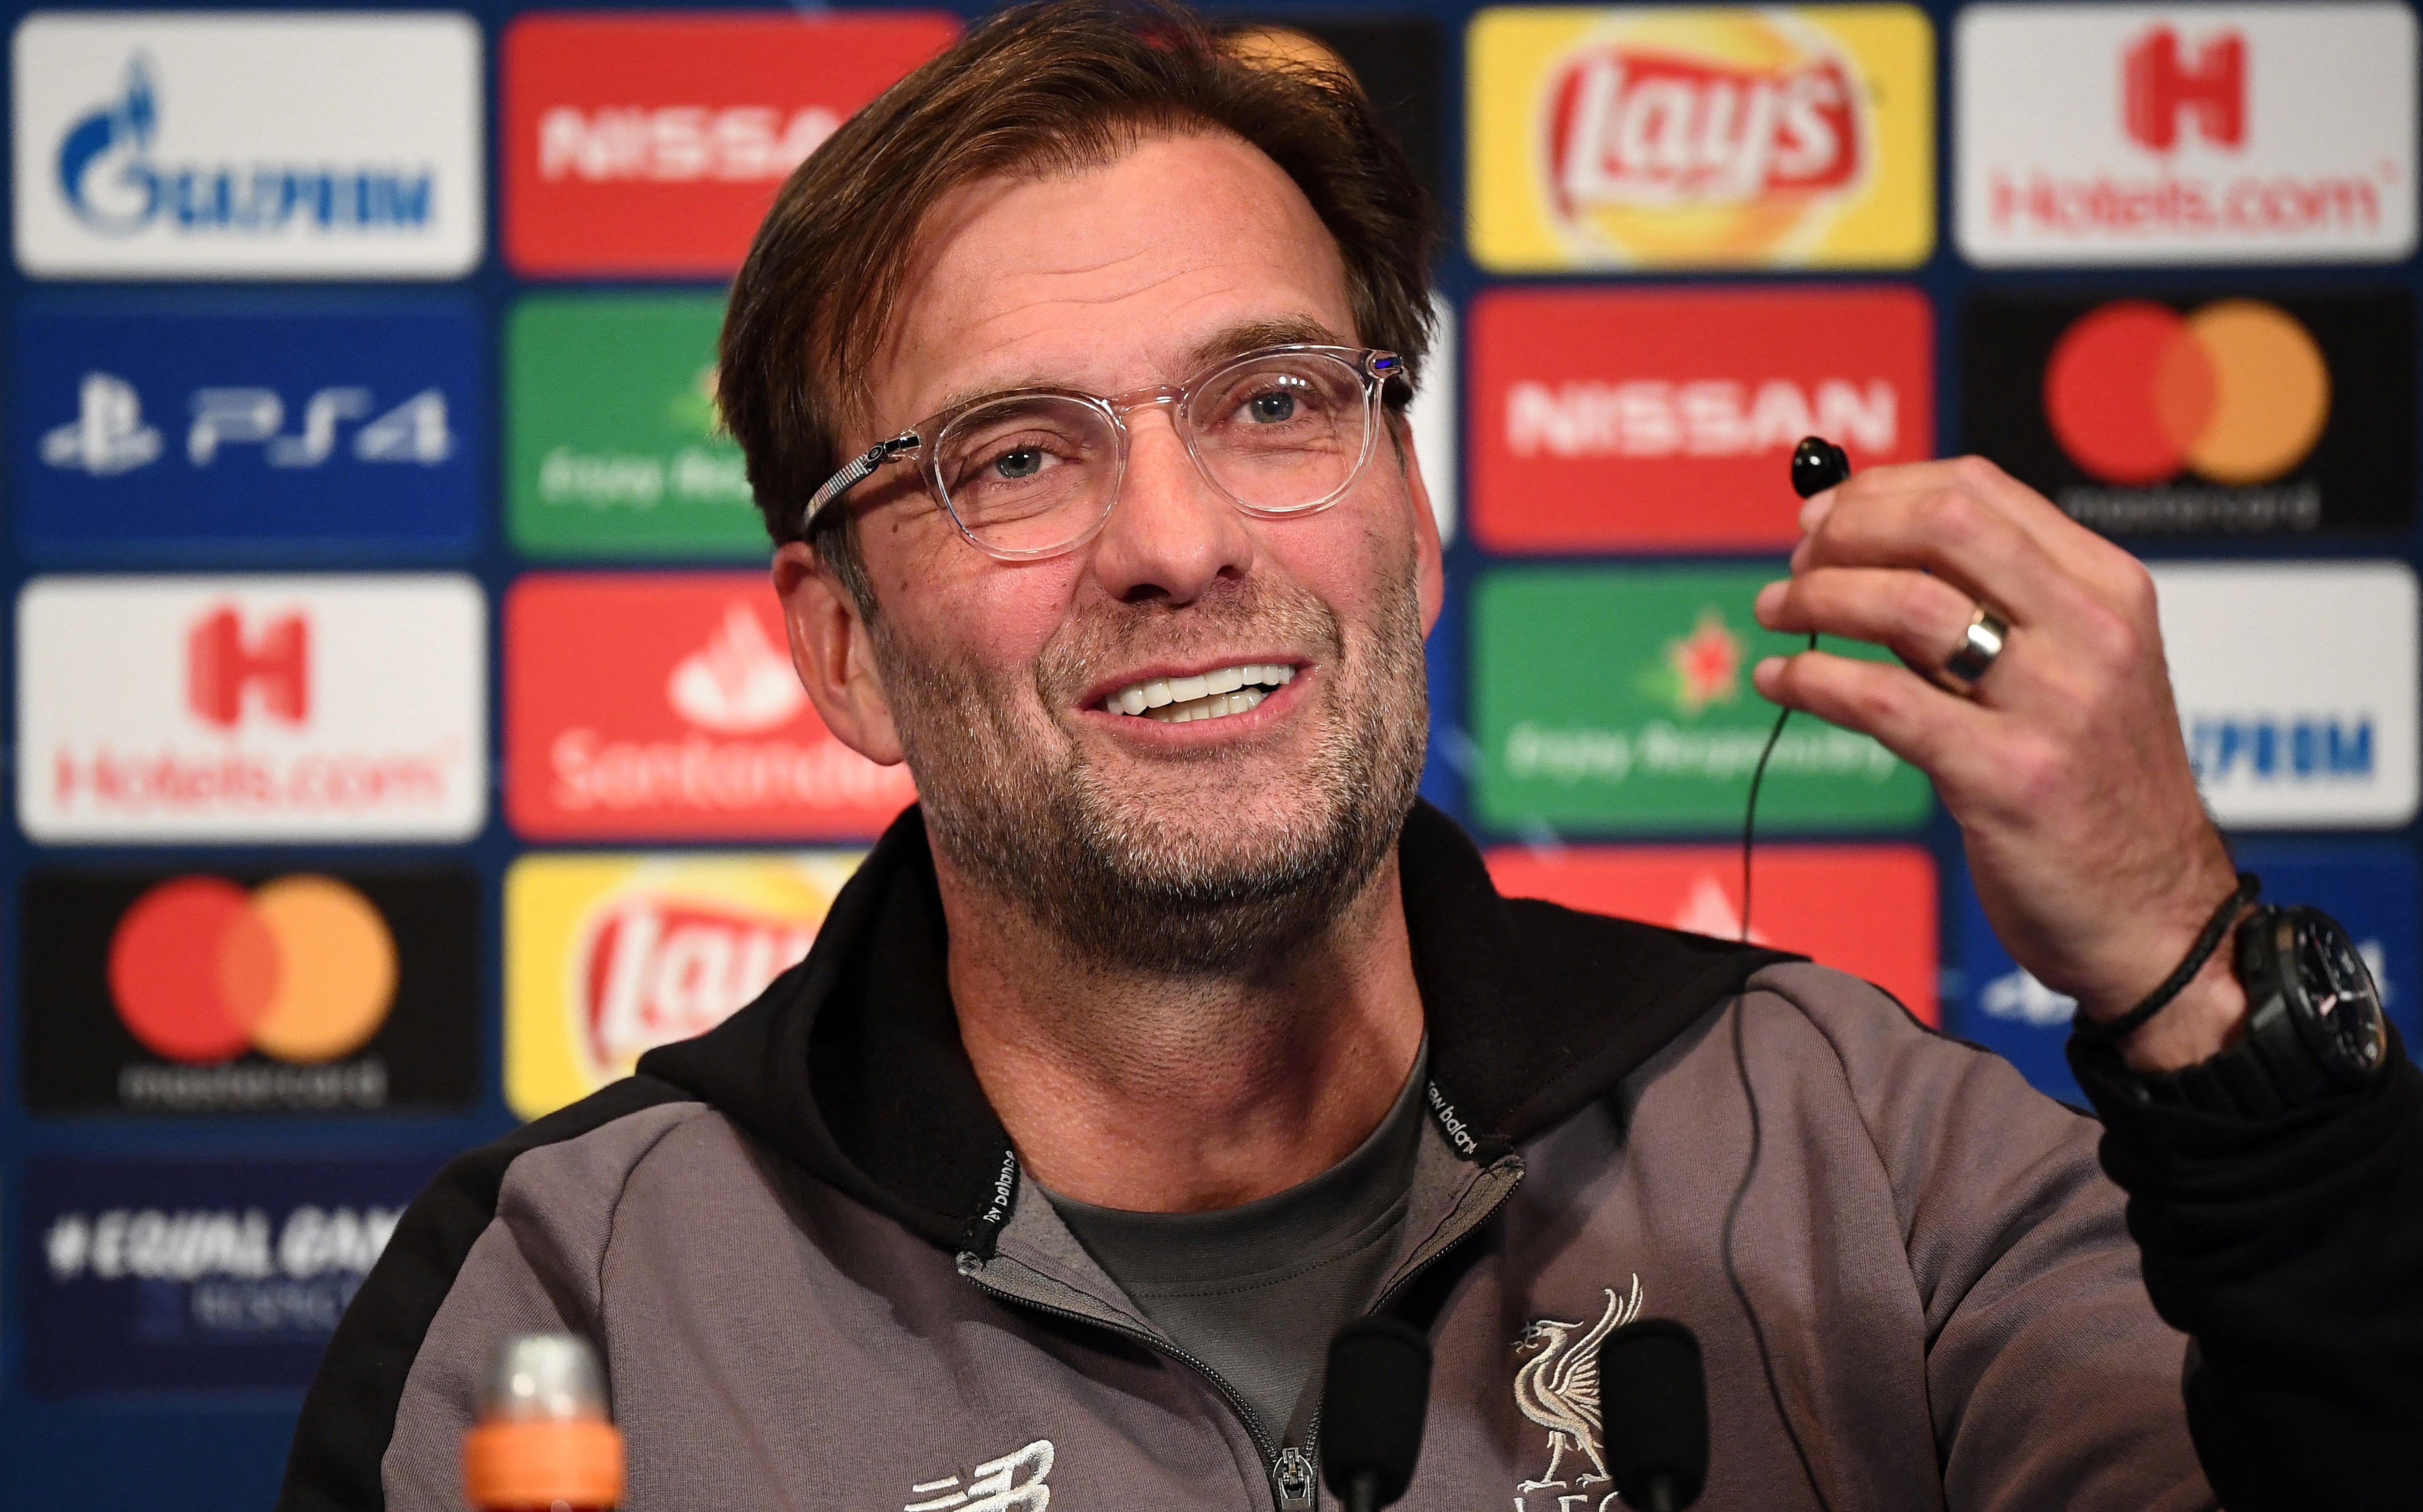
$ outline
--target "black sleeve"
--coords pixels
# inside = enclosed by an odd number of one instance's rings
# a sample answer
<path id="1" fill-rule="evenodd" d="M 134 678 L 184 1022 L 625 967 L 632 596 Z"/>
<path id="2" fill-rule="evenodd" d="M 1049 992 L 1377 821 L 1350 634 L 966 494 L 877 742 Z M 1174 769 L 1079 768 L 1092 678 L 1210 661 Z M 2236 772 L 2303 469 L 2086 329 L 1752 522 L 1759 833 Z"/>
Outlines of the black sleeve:
<path id="1" fill-rule="evenodd" d="M 2371 1089 L 2258 1123 L 2146 1103 L 2115 1060 L 2072 1042 L 2071 1063 L 2106 1123 L 2099 1154 L 2105 1170 L 2128 1194 L 2127 1223 L 2142 1252 L 2145 1281 L 2158 1314 L 2193 1340 L 2184 1394 L 2191 1435 L 2212 1487 L 2229 1512 L 2325 1507 L 2340 1512 L 2415 1507 L 2423 1493 L 2423 1079 L 2393 1035 L 2387 1072 Z"/>

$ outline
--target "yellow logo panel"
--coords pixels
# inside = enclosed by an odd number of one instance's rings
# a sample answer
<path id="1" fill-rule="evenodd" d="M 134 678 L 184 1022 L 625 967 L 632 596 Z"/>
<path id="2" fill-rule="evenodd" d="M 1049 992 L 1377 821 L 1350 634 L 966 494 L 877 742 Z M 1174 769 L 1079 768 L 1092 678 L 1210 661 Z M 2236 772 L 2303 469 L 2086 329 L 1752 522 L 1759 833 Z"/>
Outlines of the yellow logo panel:
<path id="1" fill-rule="evenodd" d="M 1933 35 L 1925 15 L 1912 5 L 1843 5 L 1786 8 L 1502 8 L 1479 11 L 1468 31 L 1468 237 L 1474 260 L 1500 274 L 1590 268 L 1903 267 L 1923 263 L 1934 246 Z"/>
<path id="2" fill-rule="evenodd" d="M 527 856 L 511 866 L 506 882 L 505 1094 L 511 1107 L 526 1119 L 542 1116 L 629 1073 L 644 1049 L 705 1032 L 757 996 L 771 980 L 804 955 L 835 895 L 856 869 L 863 852 L 810 852 L 778 855 Z"/>

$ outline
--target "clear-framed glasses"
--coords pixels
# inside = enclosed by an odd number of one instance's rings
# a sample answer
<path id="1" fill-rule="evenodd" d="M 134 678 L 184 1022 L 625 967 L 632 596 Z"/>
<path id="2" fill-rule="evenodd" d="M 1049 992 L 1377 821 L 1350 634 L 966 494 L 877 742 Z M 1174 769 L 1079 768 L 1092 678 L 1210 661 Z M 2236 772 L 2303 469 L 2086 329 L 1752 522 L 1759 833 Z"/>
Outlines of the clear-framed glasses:
<path id="1" fill-rule="evenodd" d="M 1243 512 L 1262 517 L 1307 514 L 1335 503 L 1354 488 L 1375 449 L 1384 389 L 1403 375 L 1401 359 L 1386 351 L 1291 343 L 1220 359 L 1185 382 L 1106 398 L 1062 387 L 1023 389 L 985 396 L 932 416 L 853 459 L 817 491 L 803 512 L 803 531 L 812 529 L 825 510 L 884 465 L 909 461 L 920 462 L 928 489 L 973 545 L 1002 560 L 1030 560 L 1073 550 L 1099 531 L 1117 499 L 1129 453 L 1128 414 L 1148 405 L 1168 405 L 1175 429 L 1203 476 Z"/>

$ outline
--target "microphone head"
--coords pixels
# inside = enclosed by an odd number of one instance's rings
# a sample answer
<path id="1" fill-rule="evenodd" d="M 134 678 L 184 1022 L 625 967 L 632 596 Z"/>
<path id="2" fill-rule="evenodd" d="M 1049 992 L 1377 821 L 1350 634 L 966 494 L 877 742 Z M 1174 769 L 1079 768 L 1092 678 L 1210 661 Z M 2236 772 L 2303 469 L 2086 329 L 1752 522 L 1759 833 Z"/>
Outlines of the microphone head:
<path id="1" fill-rule="evenodd" d="M 1847 456 L 1843 449 L 1819 436 L 1812 435 L 1802 439 L 1796 448 L 1790 462 L 1790 476 L 1795 492 L 1805 499 L 1846 480 L 1850 472 Z"/>
<path id="2" fill-rule="evenodd" d="M 1663 1477 L 1675 1508 L 1690 1506 L 1703 1488 L 1709 1454 L 1708 1423 L 1701 1348 L 1692 1331 L 1680 1322 L 1654 1317 L 1634 1322 L 1611 1332 L 1599 1347 L 1600 1406 L 1607 1467 L 1626 1505 L 1651 1506 L 1650 1486 Z"/>
<path id="3" fill-rule="evenodd" d="M 1321 1410 L 1321 1451 L 1325 1483 L 1341 1503 L 1349 1500 L 1354 1478 L 1368 1472 L 1380 1491 L 1375 1505 L 1386 1505 L 1402 1497 L 1412 1479 L 1423 1437 L 1432 1359 L 1431 1344 L 1422 1332 L 1395 1318 L 1367 1317 L 1348 1323 L 1334 1336 L 1330 1348 Z"/>

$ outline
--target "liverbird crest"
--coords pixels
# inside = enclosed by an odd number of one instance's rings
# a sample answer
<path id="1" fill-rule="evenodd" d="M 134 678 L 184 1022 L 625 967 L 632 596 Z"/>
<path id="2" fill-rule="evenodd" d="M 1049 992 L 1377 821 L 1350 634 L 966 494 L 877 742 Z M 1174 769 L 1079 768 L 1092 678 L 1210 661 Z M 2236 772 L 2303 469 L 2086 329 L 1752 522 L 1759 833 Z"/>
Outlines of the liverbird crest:
<path id="1" fill-rule="evenodd" d="M 1529 1324 L 1515 1347 L 1520 1354 L 1538 1349 L 1518 1367 L 1514 1380 L 1515 1402 L 1525 1417 L 1548 1432 L 1549 1463 L 1541 1478 L 1519 1484 L 1522 1493 L 1569 1484 L 1559 1473 L 1568 1453 L 1587 1459 L 1590 1468 L 1571 1480 L 1576 1487 L 1607 1483 L 1608 1478 L 1603 1452 L 1603 1427 L 1599 1396 L 1598 1347 L 1610 1332 L 1639 1316 L 1642 1302 L 1638 1274 L 1633 1275 L 1626 1297 L 1605 1288 L 1605 1311 L 1592 1325 L 1544 1317 Z"/>

